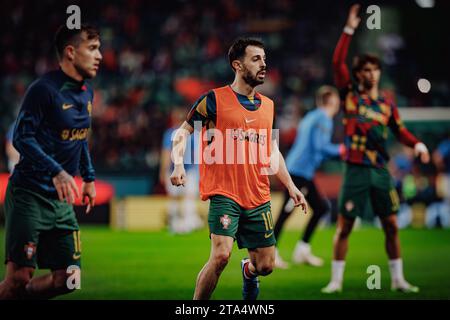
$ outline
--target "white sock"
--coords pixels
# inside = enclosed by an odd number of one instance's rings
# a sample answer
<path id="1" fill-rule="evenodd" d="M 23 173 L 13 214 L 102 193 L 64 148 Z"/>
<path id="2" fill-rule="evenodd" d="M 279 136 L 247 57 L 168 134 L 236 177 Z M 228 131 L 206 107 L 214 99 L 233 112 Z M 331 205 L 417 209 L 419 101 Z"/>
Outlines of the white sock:
<path id="1" fill-rule="evenodd" d="M 332 277 L 331 281 L 334 282 L 336 282 L 342 284 L 343 280 L 343 276 L 345 267 L 345 260 L 332 260 Z"/>
<path id="2" fill-rule="evenodd" d="M 310 249 L 310 244 L 306 242 L 305 242 L 302 240 L 300 240 L 299 243 L 300 246 Z"/>
<path id="3" fill-rule="evenodd" d="M 294 201 L 291 197 L 286 204 L 284 208 L 284 211 L 287 213 L 289 213 L 293 211 L 295 207 L 294 206 Z"/>
<path id="4" fill-rule="evenodd" d="M 297 250 L 301 250 L 300 249 L 310 252 L 311 248 L 309 243 L 304 242 L 303 240 L 299 240 L 297 243 Z"/>
<path id="5" fill-rule="evenodd" d="M 169 228 L 174 232 L 177 227 L 177 222 L 179 221 L 178 210 L 178 201 L 174 200 L 175 199 L 170 199 L 168 202 L 168 216 Z"/>
<path id="6" fill-rule="evenodd" d="M 402 259 L 400 258 L 397 259 L 389 260 L 389 268 L 392 282 L 399 282 L 404 281 L 403 268 Z"/>
<path id="7" fill-rule="evenodd" d="M 182 206 L 184 215 L 183 220 L 189 231 L 193 229 L 195 227 L 196 219 L 196 204 L 194 200 L 190 198 L 185 197 L 182 202 Z"/>

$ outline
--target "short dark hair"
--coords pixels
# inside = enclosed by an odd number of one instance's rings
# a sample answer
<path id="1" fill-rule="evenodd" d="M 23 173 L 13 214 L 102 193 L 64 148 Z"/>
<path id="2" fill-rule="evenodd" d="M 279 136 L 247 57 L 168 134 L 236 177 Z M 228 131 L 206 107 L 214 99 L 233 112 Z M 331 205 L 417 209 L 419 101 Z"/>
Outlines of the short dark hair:
<path id="1" fill-rule="evenodd" d="M 356 77 L 356 73 L 362 70 L 364 66 L 368 63 L 370 63 L 376 65 L 380 70 L 381 68 L 381 62 L 379 58 L 375 55 L 373 54 L 367 53 L 365 54 L 361 54 L 354 57 L 352 67 L 352 72 L 354 77 Z"/>
<path id="2" fill-rule="evenodd" d="M 72 45 L 76 46 L 80 43 L 81 39 L 81 35 L 85 32 L 88 40 L 99 38 L 100 36 L 98 29 L 91 25 L 86 24 L 82 24 L 79 29 L 68 29 L 65 24 L 59 27 L 55 35 L 54 43 L 58 59 L 61 60 L 63 56 L 64 50 L 67 45 Z"/>
<path id="3" fill-rule="evenodd" d="M 255 46 L 264 49 L 264 44 L 260 39 L 254 38 L 246 38 L 242 37 L 235 40 L 229 49 L 228 53 L 229 61 L 231 67 L 235 72 L 235 70 L 232 65 L 233 60 L 238 60 L 242 59 L 245 55 L 246 48 L 249 46 Z"/>

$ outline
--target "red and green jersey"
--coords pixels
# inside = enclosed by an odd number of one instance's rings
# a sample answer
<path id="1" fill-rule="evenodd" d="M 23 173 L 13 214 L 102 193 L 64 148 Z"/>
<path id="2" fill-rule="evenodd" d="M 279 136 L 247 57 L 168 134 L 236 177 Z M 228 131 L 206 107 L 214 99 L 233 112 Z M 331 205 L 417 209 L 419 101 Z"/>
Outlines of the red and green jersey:
<path id="1" fill-rule="evenodd" d="M 336 86 L 341 90 L 341 96 L 344 114 L 346 156 L 345 160 L 349 163 L 365 165 L 376 167 L 383 167 L 389 160 L 387 149 L 388 127 L 400 142 L 408 146 L 412 147 L 419 142 L 406 128 L 401 121 L 397 107 L 393 101 L 381 95 L 376 99 L 371 98 L 366 94 L 358 90 L 358 85 L 351 83 L 349 70 L 345 62 L 351 37 L 350 35 L 343 33 L 334 52 L 333 61 L 333 66 Z"/>

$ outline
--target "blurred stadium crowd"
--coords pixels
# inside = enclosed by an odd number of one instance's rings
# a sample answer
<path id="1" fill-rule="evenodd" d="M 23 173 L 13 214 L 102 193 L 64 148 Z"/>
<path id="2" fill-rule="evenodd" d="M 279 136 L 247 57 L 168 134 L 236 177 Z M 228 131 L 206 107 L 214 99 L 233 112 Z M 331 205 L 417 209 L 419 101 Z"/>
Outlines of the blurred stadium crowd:
<path id="1" fill-rule="evenodd" d="M 266 42 L 269 72 L 261 91 L 274 99 L 277 107 L 277 125 L 281 130 L 281 149 L 286 152 L 295 137 L 298 121 L 306 111 L 314 107 L 314 92 L 321 84 L 331 84 L 331 56 L 341 30 L 342 22 L 348 6 L 337 1 L 303 2 L 291 0 L 268 1 L 264 0 L 250 1 L 231 0 L 213 1 L 155 1 L 130 0 L 117 2 L 103 1 L 79 1 L 83 22 L 91 22 L 100 28 L 101 34 L 103 61 L 99 75 L 94 82 L 95 94 L 92 135 L 89 139 L 97 172 L 139 172 L 157 175 L 163 132 L 171 126 L 169 113 L 176 107 L 188 109 L 200 94 L 217 85 L 223 85 L 233 79 L 227 60 L 227 49 L 234 38 L 240 35 L 257 35 Z M 352 47 L 353 52 L 367 50 L 378 53 L 383 60 L 384 70 L 381 86 L 396 97 L 399 106 L 449 106 L 448 62 L 445 67 L 439 64 L 440 57 L 448 59 L 450 45 L 444 41 L 438 41 L 438 34 L 432 30 L 440 30 L 445 20 L 444 13 L 434 12 L 433 17 L 413 4 L 407 9 L 396 7 L 394 1 L 378 1 L 382 6 L 382 30 L 369 34 L 368 30 L 359 32 Z M 14 119 L 26 88 L 36 77 L 57 66 L 52 46 L 52 37 L 59 24 L 65 23 L 68 1 L 53 2 L 47 0 L 36 2 L 19 1 L 3 3 L 0 17 L 0 141 L 4 141 L 5 136 Z M 424 74 L 433 85 L 431 94 L 422 94 L 416 89 L 417 74 Z M 8 171 L 3 149 L 0 153 L 0 171 Z M 430 55 L 428 44 L 433 44 L 435 59 L 423 60 Z M 418 19 L 425 23 L 419 30 L 412 28 Z M 339 140 L 341 135 L 337 132 L 335 139 Z M 403 21 L 400 26 L 392 21 Z"/>

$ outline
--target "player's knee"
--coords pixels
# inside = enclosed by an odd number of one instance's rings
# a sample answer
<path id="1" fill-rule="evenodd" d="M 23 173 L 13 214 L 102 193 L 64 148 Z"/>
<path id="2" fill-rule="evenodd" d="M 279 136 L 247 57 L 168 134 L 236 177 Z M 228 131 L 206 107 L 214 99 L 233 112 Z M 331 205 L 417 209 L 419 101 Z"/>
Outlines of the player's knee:
<path id="1" fill-rule="evenodd" d="M 217 271 L 219 271 L 223 270 L 228 263 L 231 255 L 231 253 L 227 251 L 222 251 L 215 253 L 212 258 L 213 265 L 214 265 Z"/>
<path id="2" fill-rule="evenodd" d="M 272 273 L 274 267 L 274 263 L 275 262 L 267 261 L 256 266 L 256 268 L 258 275 L 266 276 Z"/>
<path id="3" fill-rule="evenodd" d="M 67 284 L 68 279 L 69 275 L 63 270 L 59 270 L 61 271 L 57 271 L 53 272 L 53 288 L 60 294 L 66 294 L 74 291 L 76 289 L 74 288 L 69 288 Z"/>
<path id="4" fill-rule="evenodd" d="M 397 236 L 398 234 L 398 227 L 395 223 L 389 222 L 387 222 L 384 227 L 385 233 L 388 238 L 393 238 Z"/>
<path id="5" fill-rule="evenodd" d="M 351 228 L 350 228 L 346 226 L 342 226 L 344 227 L 339 227 L 336 232 L 336 234 L 335 236 L 337 240 L 344 240 L 348 238 L 351 232 Z"/>
<path id="6" fill-rule="evenodd" d="M 31 280 L 32 276 L 31 272 L 25 269 L 21 269 L 14 272 L 12 276 L 5 280 L 5 282 L 12 292 L 16 294 L 17 293 L 23 292 L 28 284 Z"/>
<path id="7" fill-rule="evenodd" d="M 30 282 L 31 278 L 29 275 L 22 273 L 18 274 L 16 274 L 12 279 L 10 283 L 12 291 L 20 291 L 24 290 L 28 283 Z"/>

